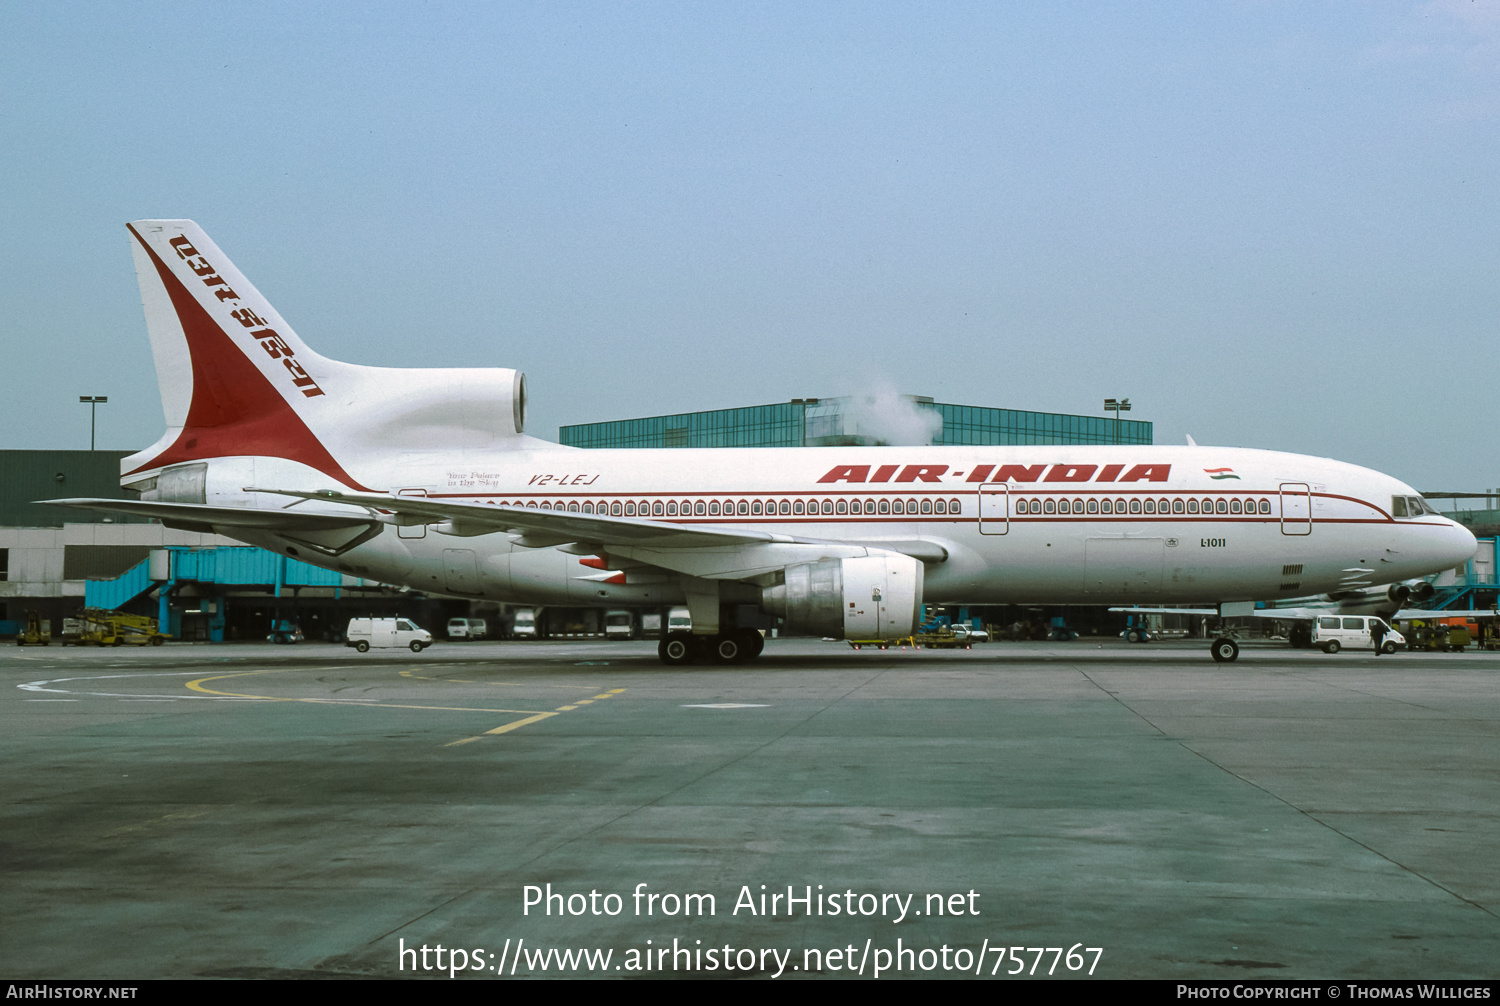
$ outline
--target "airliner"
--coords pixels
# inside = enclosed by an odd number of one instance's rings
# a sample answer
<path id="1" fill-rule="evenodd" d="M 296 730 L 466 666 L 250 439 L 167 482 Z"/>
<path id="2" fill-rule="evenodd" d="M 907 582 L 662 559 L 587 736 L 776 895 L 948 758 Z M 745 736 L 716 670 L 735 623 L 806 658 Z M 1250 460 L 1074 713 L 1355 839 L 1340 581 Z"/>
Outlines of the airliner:
<path id="1" fill-rule="evenodd" d="M 1221 614 L 1249 613 L 1257 600 L 1351 591 L 1418 578 L 1463 563 L 1477 550 L 1472 533 L 1438 514 L 1409 486 L 1390 476 L 1333 460 L 1260 450 L 1198 446 L 1037 446 L 579 450 L 526 436 L 526 381 L 515 369 L 382 369 L 339 362 L 314 352 L 195 222 L 141 220 L 127 225 L 168 429 L 157 444 L 123 459 L 121 481 L 133 499 L 59 499 L 51 503 L 153 516 L 168 527 L 215 532 L 329 569 L 447 596 L 506 602 L 624 607 L 688 606 L 693 632 L 666 635 L 658 652 L 668 665 L 704 658 L 729 665 L 758 656 L 763 637 L 737 619 L 744 610 L 774 615 L 789 632 L 875 641 L 907 637 L 921 621 L 924 605 L 1212 603 Z M 1210 651 L 1220 661 L 1238 657 L 1235 641 L 1220 637 Z"/>

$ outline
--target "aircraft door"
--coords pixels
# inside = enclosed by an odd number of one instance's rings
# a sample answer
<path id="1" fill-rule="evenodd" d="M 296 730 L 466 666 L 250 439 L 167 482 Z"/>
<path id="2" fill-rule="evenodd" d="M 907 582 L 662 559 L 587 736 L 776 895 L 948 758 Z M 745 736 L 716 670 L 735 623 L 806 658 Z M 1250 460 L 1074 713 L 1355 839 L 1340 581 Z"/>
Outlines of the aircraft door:
<path id="1" fill-rule="evenodd" d="M 1002 535 L 1008 533 L 1009 514 L 1008 483 L 989 483 L 981 485 L 978 490 L 979 512 L 978 524 L 980 533 L 990 535 Z"/>
<path id="2" fill-rule="evenodd" d="M 459 594 L 479 594 L 479 582 L 474 551 L 469 549 L 443 549 L 446 589 L 451 592 Z"/>
<path id="3" fill-rule="evenodd" d="M 1308 535 L 1311 531 L 1311 495 L 1309 485 L 1304 483 L 1281 483 L 1280 488 L 1281 528 L 1283 535 Z"/>
<path id="4" fill-rule="evenodd" d="M 427 527 L 426 522 L 412 525 L 397 525 L 397 537 L 404 539 L 420 539 L 426 537 Z M 428 495 L 425 488 L 398 489 L 396 495 L 405 496 L 424 497 Z"/>

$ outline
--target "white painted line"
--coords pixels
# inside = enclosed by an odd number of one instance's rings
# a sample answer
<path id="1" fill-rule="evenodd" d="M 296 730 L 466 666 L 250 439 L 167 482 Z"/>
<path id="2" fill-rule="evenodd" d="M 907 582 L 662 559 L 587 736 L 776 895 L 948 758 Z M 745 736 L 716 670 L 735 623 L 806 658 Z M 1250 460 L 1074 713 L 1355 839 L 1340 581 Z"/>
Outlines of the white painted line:
<path id="1" fill-rule="evenodd" d="M 723 710 L 730 709 L 761 708 L 768 708 L 770 704 L 736 703 L 711 703 L 707 704 L 684 704 L 681 708 L 697 708 Z"/>

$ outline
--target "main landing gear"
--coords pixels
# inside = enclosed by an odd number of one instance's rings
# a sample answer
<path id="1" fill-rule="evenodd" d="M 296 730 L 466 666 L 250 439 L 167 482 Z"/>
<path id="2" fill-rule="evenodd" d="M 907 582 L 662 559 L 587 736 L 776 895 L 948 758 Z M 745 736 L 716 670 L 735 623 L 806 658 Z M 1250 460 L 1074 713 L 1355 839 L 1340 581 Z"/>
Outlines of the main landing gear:
<path id="1" fill-rule="evenodd" d="M 718 664 L 738 664 L 757 657 L 764 647 L 764 639 L 757 630 L 742 628 L 734 628 L 713 636 L 699 636 L 688 633 L 672 633 L 662 638 L 657 649 L 661 661 L 669 666 L 680 666 L 692 663 L 700 657 L 706 657 Z"/>

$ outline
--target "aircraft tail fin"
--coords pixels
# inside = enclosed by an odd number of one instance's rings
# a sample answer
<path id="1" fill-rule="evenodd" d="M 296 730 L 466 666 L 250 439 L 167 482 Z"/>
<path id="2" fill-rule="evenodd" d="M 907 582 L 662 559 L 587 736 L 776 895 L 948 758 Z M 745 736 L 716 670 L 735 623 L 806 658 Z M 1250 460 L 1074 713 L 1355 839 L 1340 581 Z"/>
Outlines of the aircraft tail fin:
<path id="1" fill-rule="evenodd" d="M 264 297 L 195 222 L 188 220 L 143 220 L 128 224 L 168 430 L 158 444 L 122 460 L 123 476 L 216 457 L 268 456 L 304 464 L 351 488 L 362 488 L 349 470 L 396 449 L 493 447 L 520 434 L 524 423 L 524 378 L 517 371 L 495 368 L 410 370 L 359 366 L 328 359 L 310 349 Z"/>

